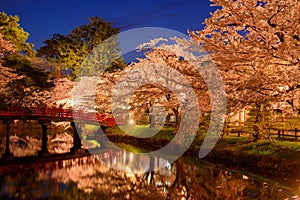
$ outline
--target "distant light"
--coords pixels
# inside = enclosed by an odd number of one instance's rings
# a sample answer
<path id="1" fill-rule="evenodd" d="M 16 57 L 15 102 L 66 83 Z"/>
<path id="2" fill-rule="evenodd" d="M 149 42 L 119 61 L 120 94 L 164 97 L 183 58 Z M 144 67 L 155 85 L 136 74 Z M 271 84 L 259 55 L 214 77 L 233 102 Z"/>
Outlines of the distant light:
<path id="1" fill-rule="evenodd" d="M 248 180 L 250 178 L 248 176 L 244 175 L 242 175 L 242 177 L 244 180 Z"/>
<path id="2" fill-rule="evenodd" d="M 129 124 L 134 124 L 135 123 L 134 120 L 130 119 L 129 122 Z"/>

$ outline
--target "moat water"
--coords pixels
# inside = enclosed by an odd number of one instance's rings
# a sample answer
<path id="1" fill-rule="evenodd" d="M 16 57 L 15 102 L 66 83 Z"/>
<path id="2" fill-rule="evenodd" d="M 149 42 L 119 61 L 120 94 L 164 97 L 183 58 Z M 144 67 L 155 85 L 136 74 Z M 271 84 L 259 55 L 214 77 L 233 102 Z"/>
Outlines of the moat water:
<path id="1" fill-rule="evenodd" d="M 141 199 L 145 200 L 150 199 L 219 199 L 300 199 L 299 192 L 300 181 L 296 179 L 287 180 L 287 178 L 269 177 L 260 176 L 253 173 L 246 172 L 242 169 L 232 169 L 206 162 L 196 157 L 181 157 L 172 164 L 166 159 L 158 157 L 135 159 L 132 153 L 112 149 L 111 151 L 100 153 L 95 155 L 49 162 L 0 166 L 0 199 L 119 199 Z M 144 169 L 150 168 L 152 162 L 152 166 L 165 166 L 154 171 L 146 172 Z M 120 171 L 111 166 L 118 166 L 118 169 L 125 169 Z"/>

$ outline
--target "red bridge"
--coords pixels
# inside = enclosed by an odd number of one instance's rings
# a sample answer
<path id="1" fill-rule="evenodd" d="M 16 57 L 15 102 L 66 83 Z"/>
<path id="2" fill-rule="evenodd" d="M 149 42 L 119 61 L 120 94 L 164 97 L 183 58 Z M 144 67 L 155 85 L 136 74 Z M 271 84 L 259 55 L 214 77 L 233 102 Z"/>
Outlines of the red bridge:
<path id="1" fill-rule="evenodd" d="M 105 114 L 100 114 L 97 112 L 85 112 L 81 110 L 77 110 L 57 108 L 50 108 L 46 107 L 42 108 L 30 107 L 12 107 L 7 110 L 0 110 L 0 119 L 30 119 L 41 120 L 62 121 L 66 121 L 81 120 L 89 122 L 98 122 L 98 123 L 112 127 L 116 124 L 115 120 L 111 115 Z"/>
<path id="2" fill-rule="evenodd" d="M 50 121 L 70 121 L 70 124 L 73 128 L 73 146 L 70 150 L 71 153 L 75 153 L 79 151 L 82 147 L 80 135 L 75 127 L 74 121 L 78 120 L 81 121 L 92 124 L 98 124 L 113 127 L 116 123 L 115 119 L 111 115 L 105 114 L 100 114 L 96 112 L 85 112 L 81 110 L 77 110 L 57 108 L 50 108 L 46 107 L 42 108 L 30 107 L 11 107 L 6 110 L 0 110 L 0 120 L 3 120 L 3 124 L 6 124 L 6 133 L 5 152 L 2 156 L 2 160 L 10 160 L 13 156 L 10 151 L 10 140 L 9 131 L 11 127 L 12 121 L 16 119 L 25 120 L 38 120 L 42 127 L 42 142 L 41 151 L 38 152 L 39 155 L 49 154 L 47 147 L 47 127 Z M 122 118 L 121 122 L 124 122 L 124 118 Z"/>

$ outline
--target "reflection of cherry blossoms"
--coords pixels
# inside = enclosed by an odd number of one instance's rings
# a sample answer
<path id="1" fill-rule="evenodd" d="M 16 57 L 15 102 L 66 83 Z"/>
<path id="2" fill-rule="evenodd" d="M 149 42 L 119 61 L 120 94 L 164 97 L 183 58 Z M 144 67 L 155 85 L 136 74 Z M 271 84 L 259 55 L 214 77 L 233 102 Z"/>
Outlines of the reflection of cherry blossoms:
<path id="1" fill-rule="evenodd" d="M 287 199 L 296 194 L 290 189 L 286 189 L 277 183 L 273 184 L 259 178 L 227 169 L 218 167 L 188 158 L 181 158 L 171 165 L 160 170 L 148 173 L 127 173 L 118 171 L 110 168 L 100 162 L 93 156 L 79 158 L 56 161 L 57 162 L 41 163 L 29 166 L 15 173 L 7 173 L 10 171 L 18 170 L 18 168 L 8 168 L 6 173 L 2 168 L 1 172 L 5 174 L 3 177 L 2 187 L 6 189 L 0 195 L 4 193 L 16 198 L 22 194 L 22 199 L 39 199 L 43 197 L 51 199 L 68 199 L 134 199 L 187 199 L 191 200 L 206 199 Z M 110 155 L 112 162 L 119 160 L 126 164 L 131 161 L 122 158 L 122 153 L 118 154 Z M 162 161 L 157 158 L 155 162 Z M 297 187 L 295 183 L 295 192 Z"/>
<path id="2" fill-rule="evenodd" d="M 126 156 L 125 150 L 121 152 L 114 152 L 114 154 L 110 154 L 109 152 L 98 155 L 98 158 L 91 156 L 58 162 L 58 167 L 60 164 L 63 168 L 54 170 L 51 174 L 50 178 L 54 180 L 59 181 L 65 184 L 72 182 L 77 183 L 78 189 L 91 193 L 102 193 L 107 196 L 112 197 L 118 197 L 121 199 L 135 198 L 141 195 L 151 196 L 155 196 L 162 198 L 165 196 L 164 191 L 164 187 L 170 185 L 175 181 L 175 177 L 171 170 L 171 166 L 168 168 L 164 168 L 156 172 L 142 173 L 138 173 L 134 174 L 129 172 L 125 173 L 121 171 L 114 170 L 105 164 L 99 162 L 99 156 L 104 157 L 111 160 L 111 162 L 116 162 L 124 167 L 150 167 L 150 159 L 145 158 L 144 160 L 131 160 L 130 153 Z M 49 174 L 45 173 L 40 173 L 38 179 L 40 180 L 44 180 L 49 178 Z M 167 162 L 163 159 L 155 158 L 155 163 L 157 164 Z M 142 166 L 140 162 L 143 162 Z M 129 168 L 126 170 L 129 171 Z"/>

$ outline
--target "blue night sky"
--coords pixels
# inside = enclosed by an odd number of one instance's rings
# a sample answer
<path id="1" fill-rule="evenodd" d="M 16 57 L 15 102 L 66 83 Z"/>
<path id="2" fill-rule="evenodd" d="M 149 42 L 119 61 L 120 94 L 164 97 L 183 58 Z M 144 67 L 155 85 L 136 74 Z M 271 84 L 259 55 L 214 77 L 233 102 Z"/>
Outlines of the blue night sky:
<path id="1" fill-rule="evenodd" d="M 210 6 L 209 0 L 169 0 L 141 1 L 133 0 L 129 1 L 111 0 L 88 0 L 90 1 L 71 0 L 0 0 L 0 11 L 3 11 L 10 15 L 19 15 L 21 25 L 26 31 L 30 33 L 29 42 L 34 44 L 36 50 L 43 45 L 43 41 L 51 37 L 53 33 L 67 34 L 77 26 L 88 23 L 88 18 L 94 16 L 99 16 L 108 22 L 112 22 L 115 27 L 121 28 L 121 31 L 137 28 L 146 27 L 159 27 L 171 29 L 187 34 L 187 29 L 196 30 L 203 28 L 202 22 L 209 16 L 209 12 L 212 12 L 215 8 Z"/>

